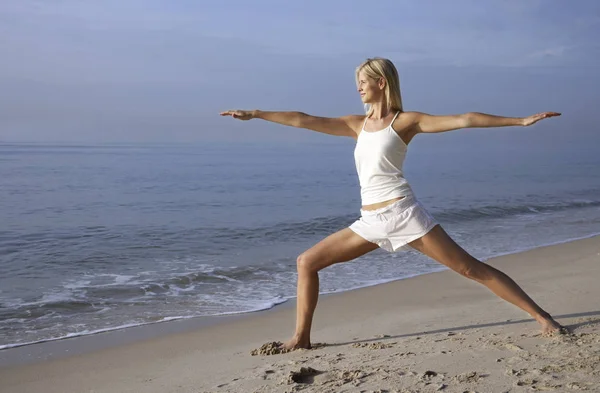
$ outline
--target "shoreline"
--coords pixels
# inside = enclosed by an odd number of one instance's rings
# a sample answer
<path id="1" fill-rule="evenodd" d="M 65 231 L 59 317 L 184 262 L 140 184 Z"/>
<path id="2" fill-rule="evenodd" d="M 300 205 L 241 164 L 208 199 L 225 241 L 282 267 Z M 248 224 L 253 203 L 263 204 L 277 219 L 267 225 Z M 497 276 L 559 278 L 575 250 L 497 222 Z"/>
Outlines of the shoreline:
<path id="1" fill-rule="evenodd" d="M 140 332 L 145 339 L 166 334 L 178 333 L 215 324 L 232 322 L 241 318 L 259 313 L 264 313 L 294 304 L 295 297 L 290 297 L 268 308 L 241 312 L 183 317 L 170 317 L 166 320 L 141 324 L 125 325 L 103 329 L 92 332 L 71 334 L 61 337 L 46 339 L 30 342 L 4 344 L 5 347 L 0 346 L 0 368 L 12 364 L 6 359 L 11 356 L 3 356 L 3 352 L 25 347 L 45 345 L 56 348 L 61 351 L 60 346 L 53 346 L 49 343 L 71 340 L 78 340 L 99 335 L 103 335 L 114 340 L 106 344 L 111 347 L 137 341 L 134 333 L 128 335 L 127 331 L 132 329 Z M 482 261 L 518 254 L 541 248 L 559 245 L 600 236 L 600 232 L 568 239 L 504 253 L 500 253 Z M 320 293 L 319 297 L 341 294 L 348 292 L 408 279 L 423 275 L 441 272 L 447 270 L 444 266 L 439 270 L 374 283 L 333 292 Z M 16 362 L 20 364 L 27 362 L 32 362 L 53 358 L 61 354 L 37 359 L 31 359 L 27 361 L 21 358 Z M 85 353 L 80 351 L 71 349 L 68 344 L 63 356 Z M 157 325 L 180 323 L 181 326 L 162 327 Z M 126 338 L 112 337 L 121 332 Z M 44 354 L 45 350 L 31 352 Z M 92 344 L 91 348 L 100 348 Z M 84 344 L 85 349 L 90 347 Z"/>
<path id="2" fill-rule="evenodd" d="M 369 375 L 354 380 L 362 386 L 387 386 L 374 365 L 395 365 L 403 373 L 395 383 L 418 387 L 423 380 L 408 374 L 438 367 L 446 374 L 456 373 L 462 367 L 478 368 L 471 358 L 485 362 L 491 376 L 478 378 L 478 383 L 496 387 L 506 377 L 505 364 L 491 362 L 489 357 L 500 356 L 496 351 L 519 347 L 530 354 L 536 349 L 569 344 L 536 338 L 537 324 L 520 310 L 496 297 L 483 287 L 447 270 L 342 292 L 322 295 L 316 311 L 312 338 L 314 343 L 326 342 L 326 347 L 274 356 L 250 356 L 250 351 L 267 342 L 287 339 L 293 330 L 295 301 L 289 301 L 265 311 L 224 316 L 201 321 L 197 318 L 147 325 L 105 333 L 0 350 L 0 388 L 3 392 L 126 391 L 172 392 L 233 391 L 281 391 L 281 379 L 270 377 L 284 375 L 299 364 L 306 364 L 319 370 L 329 367 L 329 379 L 321 384 L 335 383 L 335 356 L 344 357 L 348 369 L 360 367 Z M 600 357 L 599 308 L 596 299 L 600 298 L 597 280 L 600 276 L 600 235 L 488 259 L 487 263 L 506 272 L 561 323 L 575 329 L 575 333 L 593 340 L 588 343 L 591 351 Z M 474 340 L 484 344 L 465 349 L 461 346 L 451 348 L 457 359 L 440 355 L 439 341 L 445 343 L 452 332 L 458 343 Z M 532 349 L 518 340 L 538 341 Z M 593 384 L 591 371 L 587 381 L 583 376 L 578 383 Z M 429 358 L 429 347 L 437 348 L 438 356 Z M 449 391 L 463 382 L 446 382 Z M 406 353 L 406 347 L 411 354 L 395 360 L 398 353 Z M 393 341 L 402 341 L 395 351 Z M 261 367 L 274 371 L 265 374 Z M 573 354 L 561 346 L 561 352 Z M 526 361 L 514 358 L 513 363 Z M 379 350 L 368 346 L 380 345 Z"/>

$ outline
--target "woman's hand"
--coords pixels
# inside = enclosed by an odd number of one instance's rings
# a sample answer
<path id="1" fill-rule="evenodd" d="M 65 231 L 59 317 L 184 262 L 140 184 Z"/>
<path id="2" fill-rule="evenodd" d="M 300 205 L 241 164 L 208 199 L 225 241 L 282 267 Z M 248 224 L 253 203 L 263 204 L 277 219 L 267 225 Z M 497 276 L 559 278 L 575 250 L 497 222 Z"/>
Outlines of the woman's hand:
<path id="1" fill-rule="evenodd" d="M 523 126 L 530 126 L 543 119 L 561 115 L 561 113 L 553 112 L 542 112 L 544 113 L 540 113 L 524 118 L 523 121 Z"/>
<path id="2" fill-rule="evenodd" d="M 221 116 L 230 116 L 236 119 L 243 120 L 245 121 L 254 118 L 254 111 L 238 110 L 229 110 L 220 113 Z"/>

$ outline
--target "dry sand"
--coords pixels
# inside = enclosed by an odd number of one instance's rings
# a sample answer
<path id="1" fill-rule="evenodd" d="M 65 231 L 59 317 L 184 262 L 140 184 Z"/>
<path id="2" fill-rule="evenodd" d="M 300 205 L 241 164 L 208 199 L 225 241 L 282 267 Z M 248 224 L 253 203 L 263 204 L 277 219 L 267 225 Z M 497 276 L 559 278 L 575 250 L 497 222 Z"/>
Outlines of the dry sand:
<path id="1" fill-rule="evenodd" d="M 314 341 L 322 344 L 313 349 L 273 355 L 251 355 L 265 343 L 288 339 L 294 325 L 294 308 L 283 306 L 267 312 L 251 314 L 237 320 L 175 334 L 171 333 L 73 356 L 22 365 L 6 366 L 0 369 L 0 393 L 105 392 L 297 392 L 524 392 L 539 391 L 570 392 L 584 390 L 600 393 L 600 236 L 491 259 L 487 262 L 511 275 L 540 305 L 571 330 L 571 334 L 545 338 L 539 335 L 537 324 L 527 314 L 497 298 L 484 287 L 448 271 L 435 273 L 321 298 L 316 314 L 312 336 Z M 6 360 L 17 353 L 41 351 L 34 346 L 0 351 Z"/>

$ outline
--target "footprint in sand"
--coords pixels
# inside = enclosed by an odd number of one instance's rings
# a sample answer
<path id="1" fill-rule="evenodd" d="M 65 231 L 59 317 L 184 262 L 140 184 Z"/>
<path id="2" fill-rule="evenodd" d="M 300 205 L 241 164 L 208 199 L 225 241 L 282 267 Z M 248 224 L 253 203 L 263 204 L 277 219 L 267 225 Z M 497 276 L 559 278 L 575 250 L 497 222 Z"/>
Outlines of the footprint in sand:
<path id="1" fill-rule="evenodd" d="M 397 343 L 393 342 L 395 343 L 388 343 L 376 342 L 374 343 L 356 343 L 352 344 L 352 347 L 357 348 L 366 348 L 374 350 L 377 349 L 384 349 L 393 347 L 393 345 Z"/>
<path id="2" fill-rule="evenodd" d="M 504 346 L 505 348 L 515 352 L 519 352 L 524 351 L 524 349 L 517 345 L 511 343 L 508 343 L 504 344 Z"/>
<path id="3" fill-rule="evenodd" d="M 478 382 L 480 378 L 484 377 L 473 370 L 472 372 L 464 373 L 455 376 L 451 379 L 455 382 L 462 383 L 467 383 Z"/>
<path id="4" fill-rule="evenodd" d="M 511 368 L 506 370 L 506 375 L 509 376 L 513 376 L 520 377 L 525 375 L 529 373 L 527 369 L 526 368 L 517 370 Z"/>
<path id="5" fill-rule="evenodd" d="M 515 382 L 516 386 L 531 386 L 536 384 L 540 381 L 533 379 L 522 379 Z"/>
<path id="6" fill-rule="evenodd" d="M 338 375 L 338 383 L 340 386 L 347 383 L 351 383 L 356 386 L 360 384 L 364 378 L 368 377 L 371 374 L 361 370 L 346 370 L 344 371 L 340 371 Z"/>
<path id="7" fill-rule="evenodd" d="M 422 382 L 429 384 L 437 381 L 439 383 L 445 379 L 445 375 L 434 371 L 428 370 L 421 374 L 417 374 L 416 377 L 417 378 Z"/>
<path id="8" fill-rule="evenodd" d="M 317 370 L 310 367 L 301 367 L 300 371 L 290 371 L 290 373 L 285 381 L 288 385 L 296 383 L 303 384 L 312 384 L 314 381 L 314 376 L 322 373 L 322 371 Z"/>

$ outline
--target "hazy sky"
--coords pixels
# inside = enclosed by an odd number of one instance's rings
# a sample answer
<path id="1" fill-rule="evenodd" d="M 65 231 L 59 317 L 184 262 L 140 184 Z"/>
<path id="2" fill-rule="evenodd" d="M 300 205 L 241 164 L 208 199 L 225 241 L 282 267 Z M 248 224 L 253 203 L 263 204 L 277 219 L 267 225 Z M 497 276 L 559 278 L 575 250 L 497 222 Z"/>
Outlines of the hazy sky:
<path id="1" fill-rule="evenodd" d="M 549 120 L 543 130 L 556 137 L 597 135 L 596 117 L 600 103 L 600 2 L 596 0 L 452 0 L 400 0 L 373 1 L 325 0 L 257 1 L 77 0 L 7 0 L 0 3 L 0 142 L 22 141 L 41 142 L 197 142 L 205 140 L 244 140 L 260 138 L 299 140 L 314 138 L 310 131 L 296 130 L 256 121 L 241 123 L 217 115 L 223 109 L 297 110 L 328 117 L 361 112 L 362 107 L 354 85 L 354 68 L 368 56 L 390 57 L 399 69 L 405 109 L 441 114 L 479 111 L 511 116 L 524 116 L 538 111 L 551 110 L 564 112 L 561 118 Z"/>

